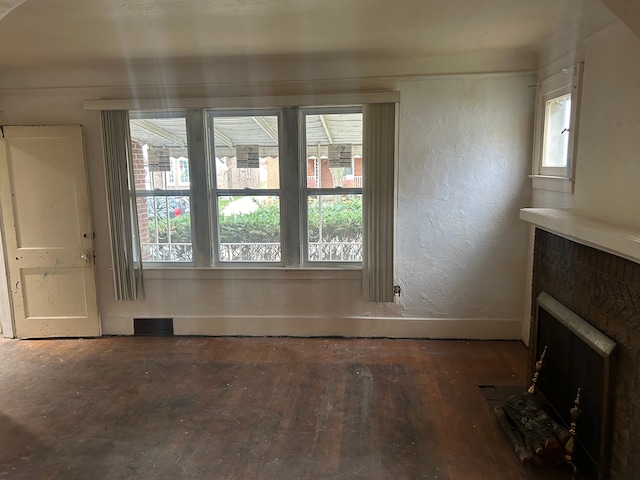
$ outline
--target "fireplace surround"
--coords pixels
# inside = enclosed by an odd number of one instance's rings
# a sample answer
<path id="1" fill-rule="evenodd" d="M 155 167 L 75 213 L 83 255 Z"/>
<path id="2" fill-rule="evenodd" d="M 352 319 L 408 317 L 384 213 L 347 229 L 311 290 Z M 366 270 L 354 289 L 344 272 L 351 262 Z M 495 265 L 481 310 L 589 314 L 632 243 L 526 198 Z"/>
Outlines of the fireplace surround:
<path id="1" fill-rule="evenodd" d="M 587 479 L 594 480 L 605 477 L 610 457 L 609 426 L 611 391 L 611 362 L 616 343 L 544 291 L 537 298 L 535 347 L 536 357 L 541 359 L 544 351 L 544 365 L 537 380 L 536 393 L 542 396 L 557 418 L 568 428 L 572 420 L 570 413 L 579 389 L 581 394 L 575 453 L 573 460 Z"/>
<path id="2" fill-rule="evenodd" d="M 640 263 L 574 241 L 536 227 L 534 247 L 531 323 L 530 368 L 532 373 L 536 358 L 537 310 L 537 299 L 541 293 L 545 292 L 608 337 L 617 343 L 611 371 L 611 379 L 610 428 L 605 434 L 610 447 L 607 460 L 608 466 L 600 478 L 615 480 L 636 479 L 640 468 L 640 408 L 633 407 L 640 404 Z"/>

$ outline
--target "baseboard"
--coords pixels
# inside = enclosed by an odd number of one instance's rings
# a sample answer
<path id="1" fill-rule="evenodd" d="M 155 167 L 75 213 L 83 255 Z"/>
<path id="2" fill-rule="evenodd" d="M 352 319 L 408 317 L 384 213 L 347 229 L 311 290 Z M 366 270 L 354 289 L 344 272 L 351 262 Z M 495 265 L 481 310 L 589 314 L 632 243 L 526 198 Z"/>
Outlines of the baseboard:
<path id="1" fill-rule="evenodd" d="M 282 336 L 305 337 L 328 336 L 410 338 L 502 340 L 521 340 L 522 319 L 456 319 L 357 317 L 283 317 L 243 316 L 241 317 L 174 317 L 174 335 L 233 336 Z M 133 335 L 133 318 L 111 317 L 102 319 L 102 330 L 104 335 Z"/>
<path id="2" fill-rule="evenodd" d="M 101 317 L 102 335 L 134 335 L 134 322 L 132 317 Z"/>

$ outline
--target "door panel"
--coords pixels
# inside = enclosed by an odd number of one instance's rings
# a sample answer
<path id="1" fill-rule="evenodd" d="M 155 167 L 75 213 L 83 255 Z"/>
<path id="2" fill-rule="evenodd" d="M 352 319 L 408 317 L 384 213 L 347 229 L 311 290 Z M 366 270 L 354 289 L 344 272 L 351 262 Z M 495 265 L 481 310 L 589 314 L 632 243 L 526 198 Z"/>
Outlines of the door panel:
<path id="1" fill-rule="evenodd" d="M 96 336 L 100 334 L 96 297 L 93 257 L 93 240 L 81 128 L 77 126 L 65 127 L 5 127 L 0 152 L 0 197 L 2 201 L 3 229 L 16 337 L 79 336 Z"/>
<path id="2" fill-rule="evenodd" d="M 22 269 L 21 273 L 25 315 L 31 318 L 36 317 L 83 317 L 88 315 L 86 301 L 82 296 L 68 296 L 67 292 L 72 291 L 77 292 L 86 290 L 82 268 L 68 268 L 64 269 L 52 268 L 37 268 L 35 269 Z"/>
<path id="3" fill-rule="evenodd" d="M 74 154 L 72 138 L 35 139 L 29 138 L 18 138 L 10 141 L 11 150 L 10 169 L 9 173 L 12 184 L 14 217 L 16 221 L 17 248 L 34 247 L 62 247 L 77 244 L 79 239 L 77 203 L 73 166 L 72 162 L 57 162 L 53 164 L 45 161 L 53 150 L 60 157 L 71 160 Z"/>

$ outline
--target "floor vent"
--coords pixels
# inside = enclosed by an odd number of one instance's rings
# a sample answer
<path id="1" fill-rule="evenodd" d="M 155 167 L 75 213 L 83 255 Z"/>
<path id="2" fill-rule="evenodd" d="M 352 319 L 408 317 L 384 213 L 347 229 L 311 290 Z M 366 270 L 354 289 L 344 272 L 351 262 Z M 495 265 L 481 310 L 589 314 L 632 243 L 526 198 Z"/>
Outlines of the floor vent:
<path id="1" fill-rule="evenodd" d="M 172 336 L 174 335 L 173 324 L 173 318 L 134 318 L 134 336 L 152 336 L 159 337 Z"/>

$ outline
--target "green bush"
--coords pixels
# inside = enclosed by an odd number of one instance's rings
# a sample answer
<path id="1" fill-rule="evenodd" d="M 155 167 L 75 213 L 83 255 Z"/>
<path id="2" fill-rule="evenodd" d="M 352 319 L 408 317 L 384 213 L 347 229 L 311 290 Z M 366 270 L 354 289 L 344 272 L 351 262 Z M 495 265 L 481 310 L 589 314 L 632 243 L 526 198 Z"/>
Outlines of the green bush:
<path id="1" fill-rule="evenodd" d="M 171 229 L 171 243 L 191 243 L 192 237 L 190 215 L 188 214 L 184 214 L 168 219 L 160 219 L 156 222 L 152 221 L 149 222 L 150 237 L 152 241 L 154 241 L 157 227 L 158 243 L 169 243 L 168 227 Z"/>
<path id="2" fill-rule="evenodd" d="M 333 201 L 324 198 L 321 205 L 317 198 L 310 199 L 308 204 L 309 214 L 309 234 L 311 242 L 317 242 L 321 240 L 325 242 L 357 242 L 362 240 L 362 205 L 360 197 L 345 197 L 339 200 Z M 220 239 L 221 243 L 276 243 L 280 241 L 280 213 L 278 205 L 266 204 L 261 204 L 257 210 L 251 213 L 226 216 L 220 216 L 219 223 Z M 170 219 L 171 237 L 171 243 L 190 243 L 192 237 L 190 215 L 184 214 Z M 158 241 L 164 243 L 168 243 L 167 220 L 163 219 L 157 221 Z M 152 220 L 150 227 L 151 238 L 155 239 L 156 225 Z M 320 211 L 322 215 L 322 239 L 320 239 Z"/>
<path id="3" fill-rule="evenodd" d="M 279 209 L 279 205 L 273 205 L 261 204 L 259 208 L 253 212 L 245 214 L 239 214 L 219 217 L 219 223 L 220 239 L 221 243 L 275 243 L 280 241 Z"/>
<path id="4" fill-rule="evenodd" d="M 316 199 L 311 198 L 308 205 L 309 225 L 309 233 L 310 241 L 315 242 L 321 241 L 324 242 L 356 242 L 362 240 L 362 206 L 361 197 L 346 197 L 338 201 L 329 201 L 325 198 L 321 203 Z M 322 225 L 320 225 L 320 213 L 322 217 Z M 322 235 L 320 232 L 320 226 L 322 227 Z"/>

